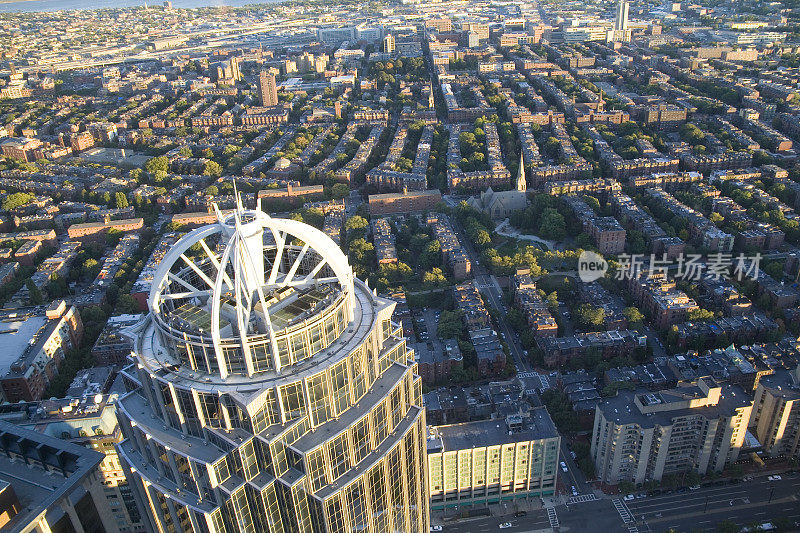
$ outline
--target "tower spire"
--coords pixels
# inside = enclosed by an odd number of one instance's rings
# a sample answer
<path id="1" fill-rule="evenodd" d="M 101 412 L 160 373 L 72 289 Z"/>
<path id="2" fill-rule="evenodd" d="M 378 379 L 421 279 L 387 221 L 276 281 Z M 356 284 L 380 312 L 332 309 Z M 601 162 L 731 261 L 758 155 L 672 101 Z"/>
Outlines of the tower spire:
<path id="1" fill-rule="evenodd" d="M 524 154 L 520 153 L 519 167 L 518 172 L 516 187 L 517 191 L 525 192 L 527 188 L 527 184 L 526 180 L 523 155 Z"/>

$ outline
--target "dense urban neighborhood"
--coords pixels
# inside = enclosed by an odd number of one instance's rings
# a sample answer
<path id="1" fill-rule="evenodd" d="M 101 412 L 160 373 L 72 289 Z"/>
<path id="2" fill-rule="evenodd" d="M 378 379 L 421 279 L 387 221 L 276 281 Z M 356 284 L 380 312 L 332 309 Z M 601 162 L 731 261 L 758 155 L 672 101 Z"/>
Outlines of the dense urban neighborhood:
<path id="1" fill-rule="evenodd" d="M 67 1 L 29 0 L 0 8 L 0 501 L 0 530 L 15 532 L 141 533 L 578 531 L 669 532 L 800 531 L 800 158 L 800 2 L 763 0 L 675 2 L 600 0 L 322 2 L 303 0 L 239 6 L 183 7 L 180 2 L 91 10 Z"/>

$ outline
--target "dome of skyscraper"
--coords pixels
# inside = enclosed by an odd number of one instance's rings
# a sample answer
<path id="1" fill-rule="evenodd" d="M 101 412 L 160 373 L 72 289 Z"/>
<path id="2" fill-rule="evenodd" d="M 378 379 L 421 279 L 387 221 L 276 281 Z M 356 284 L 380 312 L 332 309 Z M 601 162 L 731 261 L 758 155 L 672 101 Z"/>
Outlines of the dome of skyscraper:
<path id="1" fill-rule="evenodd" d="M 421 388 L 413 352 L 407 348 L 399 326 L 391 320 L 395 302 L 378 297 L 366 284 L 355 278 L 343 251 L 322 231 L 298 221 L 274 217 L 239 206 L 229 214 L 217 213 L 218 222 L 189 232 L 167 252 L 155 274 L 146 317 L 127 333 L 134 339 L 134 364 L 122 371 L 128 393 L 119 400 L 118 416 L 125 440 L 118 447 L 138 499 L 148 513 L 154 530 L 205 531 L 347 531 L 376 528 L 382 531 L 427 531 L 429 519 L 425 472 L 425 424 Z"/>

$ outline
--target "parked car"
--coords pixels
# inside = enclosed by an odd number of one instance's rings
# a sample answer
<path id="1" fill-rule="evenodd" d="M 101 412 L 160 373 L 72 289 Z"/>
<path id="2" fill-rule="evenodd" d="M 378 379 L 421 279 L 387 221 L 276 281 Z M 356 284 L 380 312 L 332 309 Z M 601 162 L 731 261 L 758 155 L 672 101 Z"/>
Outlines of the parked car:
<path id="1" fill-rule="evenodd" d="M 515 512 L 514 516 L 520 518 L 518 517 L 523 517 L 527 516 L 527 512 L 523 510 Z"/>
<path id="2" fill-rule="evenodd" d="M 633 494 L 629 494 L 623 497 L 623 501 L 627 502 L 629 501 L 633 501 L 635 498 Z"/>
<path id="3" fill-rule="evenodd" d="M 443 531 L 443 530 L 442 526 L 436 525 L 432 525 L 430 528 L 430 532 L 439 532 Z"/>
<path id="4" fill-rule="evenodd" d="M 579 493 L 575 486 L 571 486 L 571 488 L 573 496 L 575 496 L 579 495 Z"/>

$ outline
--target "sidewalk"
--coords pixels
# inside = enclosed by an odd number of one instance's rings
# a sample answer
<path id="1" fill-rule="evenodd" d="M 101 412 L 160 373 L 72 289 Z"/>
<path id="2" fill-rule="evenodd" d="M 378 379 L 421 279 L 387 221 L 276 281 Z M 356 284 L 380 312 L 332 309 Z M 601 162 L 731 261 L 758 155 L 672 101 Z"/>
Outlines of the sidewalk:
<path id="1" fill-rule="evenodd" d="M 466 522 L 483 519 L 487 516 L 497 517 L 510 516 L 519 511 L 536 511 L 544 508 L 540 499 L 537 495 L 529 498 L 520 498 L 516 500 L 510 500 L 499 503 L 486 504 L 476 504 L 472 506 L 468 504 L 441 510 L 431 510 L 431 525 L 444 525 L 451 522 Z M 470 510 L 488 509 L 489 515 L 468 516 Z M 550 498 L 546 496 L 545 501 Z"/>
<path id="2" fill-rule="evenodd" d="M 553 251 L 557 249 L 557 245 L 555 241 L 546 240 L 536 236 L 528 234 L 522 234 L 517 230 L 510 227 L 509 219 L 506 218 L 503 222 L 496 226 L 495 230 L 499 235 L 516 238 L 521 240 L 525 240 L 545 246 L 548 250 Z"/>

